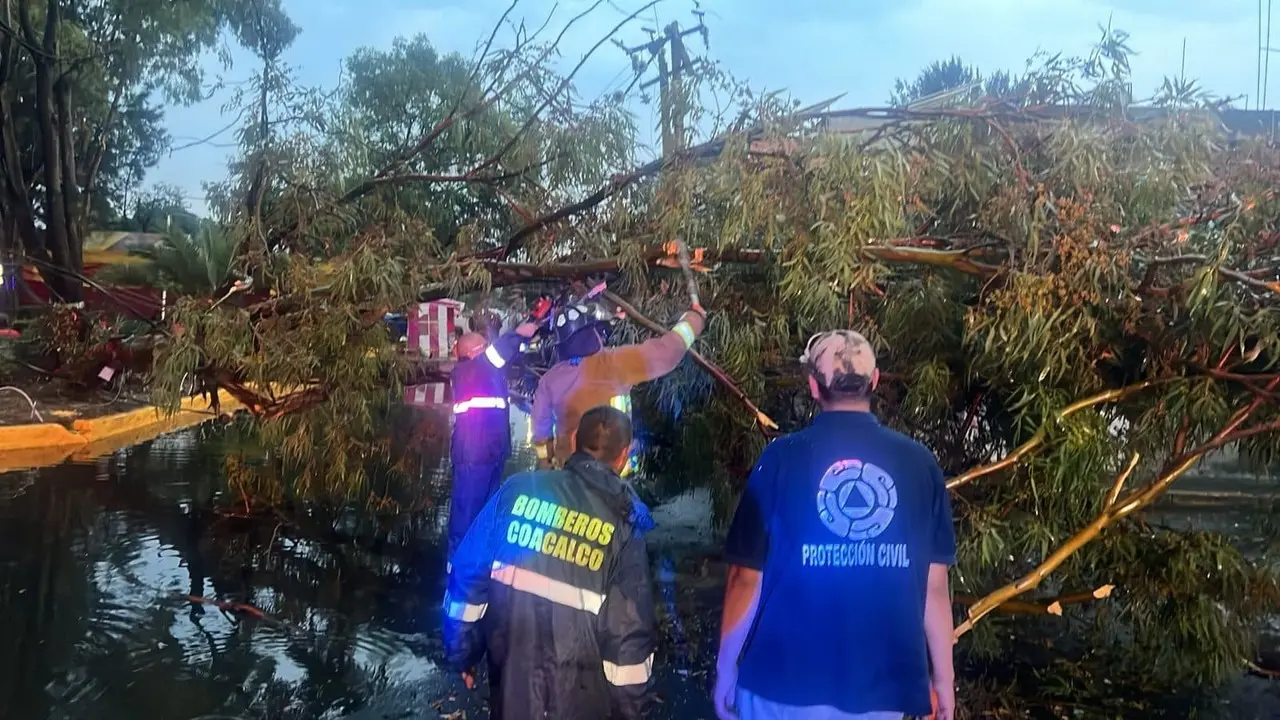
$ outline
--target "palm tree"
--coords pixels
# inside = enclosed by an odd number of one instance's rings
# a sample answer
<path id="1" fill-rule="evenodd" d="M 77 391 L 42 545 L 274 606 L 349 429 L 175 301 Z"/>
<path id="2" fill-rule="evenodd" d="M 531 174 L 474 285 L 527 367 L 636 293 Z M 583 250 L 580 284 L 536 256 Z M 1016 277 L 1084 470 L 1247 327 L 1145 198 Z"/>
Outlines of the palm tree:
<path id="1" fill-rule="evenodd" d="M 107 283 L 134 285 L 144 285 L 185 294 L 212 294 L 225 284 L 232 270 L 237 242 L 219 226 L 207 221 L 202 223 L 194 234 L 175 232 L 166 235 L 160 244 L 137 252 L 152 262 L 144 265 L 118 266 L 104 270 L 100 275 Z"/>

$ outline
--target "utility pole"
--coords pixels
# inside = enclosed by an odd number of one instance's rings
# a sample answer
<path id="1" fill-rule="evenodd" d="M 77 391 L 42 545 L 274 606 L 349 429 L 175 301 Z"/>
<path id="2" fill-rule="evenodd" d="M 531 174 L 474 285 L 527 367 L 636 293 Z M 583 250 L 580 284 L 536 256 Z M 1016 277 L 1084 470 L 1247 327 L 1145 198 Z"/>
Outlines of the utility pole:
<path id="1" fill-rule="evenodd" d="M 702 62 L 693 60 L 687 50 L 684 39 L 689 35 L 700 34 L 705 48 L 708 44 L 708 33 L 701 12 L 695 11 L 698 21 L 695 27 L 681 29 L 678 22 L 669 23 L 661 33 L 647 28 L 651 38 L 649 42 L 635 47 L 628 47 L 620 42 L 615 43 L 630 55 L 637 82 L 652 64 L 657 64 L 657 77 L 640 82 L 640 89 L 644 91 L 656 84 L 659 88 L 659 108 L 663 158 L 668 157 L 684 148 L 686 140 L 685 125 L 688 109 L 686 77 Z"/>
<path id="2" fill-rule="evenodd" d="M 1272 35 L 1271 30 L 1271 20 L 1272 0 L 1267 0 L 1265 30 L 1265 36 L 1262 29 L 1262 4 L 1259 0 L 1259 32 L 1260 38 L 1264 38 L 1263 44 L 1260 43 L 1259 52 L 1260 73 L 1258 81 L 1258 96 L 1255 102 L 1255 110 L 1265 110 L 1269 107 L 1267 101 L 1269 82 L 1269 60 L 1272 53 L 1280 53 L 1280 48 L 1275 48 L 1270 45 Z"/>

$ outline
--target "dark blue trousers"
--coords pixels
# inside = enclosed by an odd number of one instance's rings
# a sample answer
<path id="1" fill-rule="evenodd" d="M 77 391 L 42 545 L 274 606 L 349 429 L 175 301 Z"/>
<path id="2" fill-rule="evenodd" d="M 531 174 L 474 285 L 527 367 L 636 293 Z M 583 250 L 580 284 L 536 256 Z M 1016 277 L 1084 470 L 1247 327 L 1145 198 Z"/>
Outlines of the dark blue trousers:
<path id="1" fill-rule="evenodd" d="M 495 462 L 483 464 L 454 464 L 452 468 L 452 484 L 450 513 L 448 527 L 448 557 L 451 558 L 473 522 L 489 499 L 497 490 L 502 481 L 507 458 L 504 457 Z"/>

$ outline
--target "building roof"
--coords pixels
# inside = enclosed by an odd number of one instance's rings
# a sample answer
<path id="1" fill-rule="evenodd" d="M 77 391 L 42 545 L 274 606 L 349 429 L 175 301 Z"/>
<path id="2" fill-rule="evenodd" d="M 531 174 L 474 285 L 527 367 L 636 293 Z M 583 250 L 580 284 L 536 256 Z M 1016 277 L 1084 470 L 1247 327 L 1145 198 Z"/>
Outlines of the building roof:
<path id="1" fill-rule="evenodd" d="M 1166 118 L 1175 113 L 1201 116 L 1218 121 L 1227 135 L 1275 138 L 1280 132 L 1280 111 L 1264 110 L 1244 110 L 1233 108 L 1207 109 L 1173 109 L 1149 106 L 1133 106 L 1125 110 L 1126 117 L 1133 122 L 1148 122 Z M 819 119 L 824 132 L 838 134 L 858 134 L 874 131 L 894 122 L 923 122 L 902 119 L 902 111 L 894 108 L 854 108 L 824 112 Z M 1083 118 L 1098 111 L 1091 108 L 1072 106 L 1051 106 L 1036 109 L 1035 116 L 1045 118 Z M 904 109 L 908 112 L 934 109 L 938 102 L 927 102 L 921 105 L 914 105 Z"/>

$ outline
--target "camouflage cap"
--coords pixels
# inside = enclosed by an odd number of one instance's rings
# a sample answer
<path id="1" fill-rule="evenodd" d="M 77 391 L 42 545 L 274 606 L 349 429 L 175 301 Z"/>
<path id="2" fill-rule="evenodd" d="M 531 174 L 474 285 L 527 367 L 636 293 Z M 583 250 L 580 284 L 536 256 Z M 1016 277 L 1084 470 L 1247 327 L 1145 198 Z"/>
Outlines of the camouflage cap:
<path id="1" fill-rule="evenodd" d="M 826 387 L 836 387 L 844 376 L 856 375 L 869 380 L 876 369 L 876 360 L 874 352 L 869 342 L 862 334 L 849 330 L 834 330 L 815 335 L 811 337 L 800 360 L 814 375 L 818 376 Z"/>

